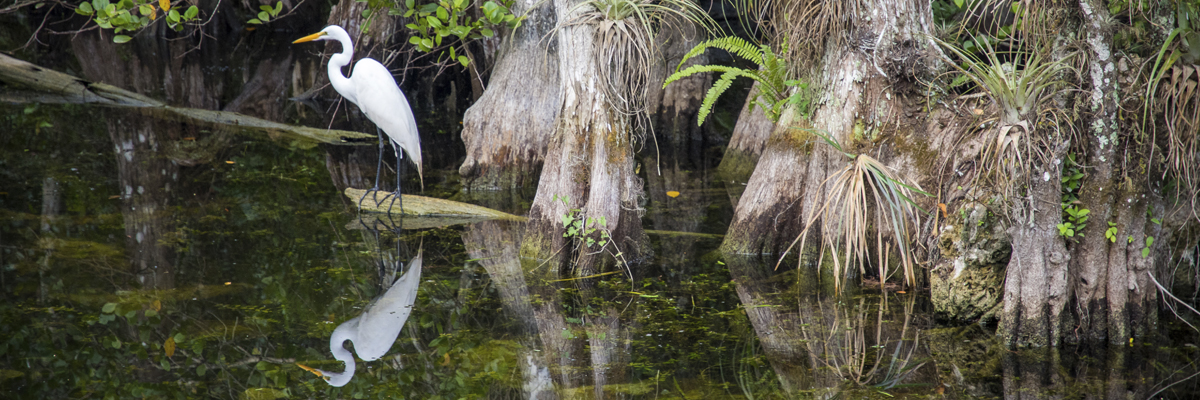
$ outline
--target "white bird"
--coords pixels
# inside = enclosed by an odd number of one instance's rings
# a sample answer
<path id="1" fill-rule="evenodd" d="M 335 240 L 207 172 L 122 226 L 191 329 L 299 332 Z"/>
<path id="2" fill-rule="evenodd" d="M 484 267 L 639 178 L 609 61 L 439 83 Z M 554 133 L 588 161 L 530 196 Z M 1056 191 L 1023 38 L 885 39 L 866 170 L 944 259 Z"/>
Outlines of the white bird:
<path id="1" fill-rule="evenodd" d="M 343 51 L 330 57 L 328 64 L 328 77 L 335 90 L 345 98 L 359 107 L 367 117 L 390 138 L 397 157 L 397 184 L 392 203 L 400 197 L 400 165 L 403 161 L 401 149 L 416 166 L 423 191 L 423 173 L 420 140 L 414 115 L 403 93 L 388 69 L 382 64 L 372 58 L 363 58 L 356 63 L 349 78 L 343 75 L 342 68 L 352 62 L 354 50 L 349 34 L 340 26 L 330 25 L 317 33 L 295 40 L 293 44 L 312 41 L 335 40 L 341 44 Z M 380 160 L 378 165 L 375 186 L 364 194 L 379 190 L 379 176 L 381 168 L 384 139 L 380 134 Z M 401 200 L 401 213 L 404 208 Z"/>
<path id="2" fill-rule="evenodd" d="M 384 356 L 396 340 L 400 331 L 411 312 L 416 299 L 423 260 L 423 251 L 418 250 L 418 255 L 410 261 L 408 270 L 381 296 L 372 301 L 361 315 L 344 322 L 335 329 L 331 336 L 329 345 L 334 358 L 345 363 L 345 371 L 340 373 L 321 370 L 299 364 L 298 366 L 319 376 L 332 386 L 339 387 L 345 386 L 354 375 L 356 366 L 354 355 L 343 346 L 346 339 L 352 342 L 358 357 L 365 361 L 374 361 Z"/>

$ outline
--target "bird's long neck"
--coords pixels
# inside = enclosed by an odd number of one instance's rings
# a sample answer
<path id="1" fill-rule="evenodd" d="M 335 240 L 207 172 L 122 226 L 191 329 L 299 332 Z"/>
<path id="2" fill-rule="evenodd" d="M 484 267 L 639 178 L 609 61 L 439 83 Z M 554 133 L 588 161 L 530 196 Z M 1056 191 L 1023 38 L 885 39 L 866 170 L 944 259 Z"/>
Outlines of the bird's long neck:
<path id="1" fill-rule="evenodd" d="M 350 64 L 353 59 L 353 46 L 351 42 L 348 38 L 344 39 L 338 39 L 344 51 L 332 55 L 328 64 L 328 75 L 331 83 L 337 92 L 350 101 L 357 105 L 356 90 L 354 83 L 342 73 L 342 68 Z"/>
<path id="2" fill-rule="evenodd" d="M 345 365 L 345 370 L 341 373 L 326 373 L 329 377 L 328 383 L 332 386 L 339 387 L 344 386 L 354 376 L 356 365 L 354 355 L 344 347 L 345 340 L 354 340 L 349 336 L 349 332 L 353 329 L 347 329 L 349 324 L 345 323 L 335 330 L 330 340 L 330 349 L 335 359 L 342 361 Z"/>

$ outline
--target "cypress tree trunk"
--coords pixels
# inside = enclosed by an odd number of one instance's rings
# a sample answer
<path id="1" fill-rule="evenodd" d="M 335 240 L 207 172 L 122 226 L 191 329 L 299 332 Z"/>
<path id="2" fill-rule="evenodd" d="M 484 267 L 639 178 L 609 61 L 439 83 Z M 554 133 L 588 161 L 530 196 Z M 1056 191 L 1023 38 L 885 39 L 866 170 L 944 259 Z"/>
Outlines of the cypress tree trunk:
<path id="1" fill-rule="evenodd" d="M 553 5 L 527 0 L 514 3 L 513 13 L 519 15 L 529 11 L 527 20 L 513 33 L 503 32 L 502 55 L 497 62 L 488 86 L 481 98 L 465 112 L 462 136 L 468 155 L 459 169 L 466 190 L 493 190 L 517 188 L 535 184 L 549 142 L 555 128 L 554 124 L 561 104 L 556 46 L 543 38 L 554 28 L 556 18 Z"/>
<path id="2" fill-rule="evenodd" d="M 871 37 L 869 48 L 860 41 L 831 39 L 813 77 L 813 84 L 820 88 L 819 97 L 814 99 L 811 123 L 804 120 L 790 107 L 781 115 L 738 204 L 722 250 L 735 253 L 779 253 L 795 239 L 807 221 L 803 219 L 826 200 L 826 191 L 821 185 L 830 174 L 845 165 L 845 157 L 813 135 L 795 128 L 811 128 L 825 132 L 846 146 L 866 138 L 854 136 L 856 126 L 869 127 L 878 138 L 907 139 L 918 124 L 906 117 L 918 98 L 914 77 L 927 72 L 922 60 L 928 40 L 931 12 L 927 2 L 890 0 L 858 5 L 857 15 L 836 17 L 849 19 L 853 36 Z M 902 155 L 888 163 L 894 166 L 914 165 Z M 901 170 L 901 175 L 911 175 L 913 171 Z"/>
<path id="3" fill-rule="evenodd" d="M 761 108 L 756 106 L 752 101 L 758 91 L 756 82 L 744 104 L 727 147 L 718 168 L 718 172 L 724 181 L 746 182 L 753 172 L 775 125 L 766 115 Z M 738 204 L 735 197 L 733 204 Z"/>
<path id="4" fill-rule="evenodd" d="M 1153 269 L 1157 246 L 1147 243 L 1147 237 L 1162 239 L 1161 225 L 1150 221 L 1148 214 L 1160 219 L 1164 216 L 1161 191 L 1148 179 L 1152 162 L 1136 138 L 1138 130 L 1124 126 L 1120 117 L 1119 102 L 1123 100 L 1122 82 L 1129 82 L 1123 77 L 1133 73 L 1126 59 L 1118 59 L 1113 52 L 1113 29 L 1109 25 L 1111 17 L 1103 1 L 1085 0 L 1080 1 L 1089 62 L 1087 74 L 1092 94 L 1088 99 L 1092 116 L 1084 137 L 1088 150 L 1083 164 L 1091 166 L 1082 183 L 1081 206 L 1091 210 L 1089 222 L 1075 251 L 1077 262 L 1073 263 L 1072 285 L 1075 293 L 1079 335 L 1067 339 L 1083 341 L 1106 341 L 1117 344 L 1152 331 L 1157 321 L 1157 291 L 1149 276 Z M 1105 233 L 1110 227 L 1109 222 L 1115 223 L 1116 233 L 1112 239 Z M 1142 248 L 1151 248 L 1149 254 L 1142 256 Z"/>
<path id="5" fill-rule="evenodd" d="M 1014 225 L 1011 231 L 1013 251 L 1006 271 L 1004 302 L 998 334 L 1002 336 L 1007 346 L 1035 346 L 1057 345 L 1063 331 L 1063 313 L 1067 300 L 1067 263 L 1070 257 L 1056 226 L 1062 221 L 1061 196 L 1061 181 L 1053 178 L 1061 176 L 1060 165 L 1048 162 L 1027 179 L 1028 191 L 1019 199 L 1015 199 Z M 1060 158 L 1065 152 L 1065 145 L 1054 152 Z M 1042 179 L 1047 175 L 1052 179 Z"/>
<path id="6" fill-rule="evenodd" d="M 585 229 L 597 228 L 590 236 L 599 242 L 601 230 L 609 233 L 611 242 L 626 260 L 637 260 L 645 250 L 645 234 L 641 226 L 638 198 L 643 195 L 642 182 L 634 172 L 634 154 L 631 142 L 629 116 L 612 110 L 605 95 L 597 66 L 599 53 L 594 44 L 595 26 L 588 24 L 564 24 L 560 22 L 556 35 L 559 48 L 559 67 L 561 102 L 556 130 L 550 142 L 537 193 L 529 213 L 530 225 L 522 252 L 526 256 L 542 259 L 569 254 L 570 250 L 565 248 L 563 217 L 573 212 L 577 217 L 587 220 Z M 599 253 L 594 251 L 579 251 L 576 261 L 577 274 L 590 275 L 596 270 Z M 555 0 L 558 21 L 569 21 L 583 9 L 576 6 L 581 0 Z"/>
<path id="7" fill-rule="evenodd" d="M 710 74 L 695 74 L 675 81 L 663 89 L 662 84 L 670 74 L 691 66 L 708 64 L 710 58 L 705 54 L 694 56 L 681 66 L 680 61 L 694 46 L 706 39 L 693 23 L 686 21 L 674 21 L 663 26 L 655 41 L 664 44 L 660 48 L 662 54 L 653 67 L 647 102 L 649 108 L 652 132 L 642 133 L 646 135 L 653 133 L 654 137 L 646 139 L 641 145 L 642 153 L 654 158 L 646 164 L 647 176 L 658 173 L 660 169 L 680 168 L 690 170 L 706 170 L 711 157 L 706 157 L 705 151 L 718 139 L 707 136 L 709 123 L 703 126 L 697 124 L 697 115 L 705 94 L 712 83 Z"/>

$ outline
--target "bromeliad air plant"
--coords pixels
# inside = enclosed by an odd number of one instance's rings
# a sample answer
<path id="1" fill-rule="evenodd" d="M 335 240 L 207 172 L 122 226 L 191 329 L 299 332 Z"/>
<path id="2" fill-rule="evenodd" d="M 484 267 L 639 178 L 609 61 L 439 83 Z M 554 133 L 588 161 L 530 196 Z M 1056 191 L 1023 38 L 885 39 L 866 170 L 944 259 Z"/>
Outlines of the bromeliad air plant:
<path id="1" fill-rule="evenodd" d="M 934 38 L 935 41 L 958 57 L 958 61 L 946 59 L 945 61 L 978 87 L 1000 107 L 999 128 L 996 138 L 991 143 L 993 160 L 1021 160 L 1020 145 L 1022 139 L 1028 141 L 1043 102 L 1052 97 L 1046 94 L 1063 81 L 1058 77 L 1059 73 L 1071 68 L 1062 61 L 1045 61 L 1039 51 L 1026 52 L 1014 51 L 1009 53 L 1012 57 L 1011 61 L 1002 61 L 987 38 L 973 37 L 972 41 L 982 54 L 982 58 L 956 45 Z"/>
<path id="2" fill-rule="evenodd" d="M 645 108 L 651 61 L 658 52 L 658 44 L 654 41 L 659 31 L 669 25 L 688 23 L 696 25 L 709 33 L 716 25 L 705 11 L 689 0 L 592 0 L 578 4 L 572 12 L 577 14 L 563 25 L 592 24 L 596 26 L 594 45 L 599 53 L 596 66 L 601 79 L 601 86 L 610 104 L 620 112 L 629 115 L 642 114 Z"/>
<path id="3" fill-rule="evenodd" d="M 826 133 L 817 130 L 805 129 L 820 137 L 850 160 L 846 166 L 832 174 L 821 183 L 820 187 L 828 188 L 826 201 L 818 208 L 813 208 L 807 218 L 808 223 L 803 231 L 784 253 L 790 251 L 799 241 L 802 250 L 818 213 L 822 224 L 822 233 L 825 237 L 824 243 L 833 258 L 833 270 L 836 291 L 842 287 L 842 277 L 850 266 L 857 264 L 861 273 L 865 271 L 865 265 L 869 258 L 867 230 L 873 203 L 876 226 L 876 260 L 881 286 L 889 275 L 888 266 L 885 256 L 891 248 L 885 243 L 882 233 L 885 229 L 891 232 L 900 255 L 906 285 L 915 285 L 914 257 L 909 246 L 911 228 L 920 225 L 919 208 L 911 199 L 913 192 L 930 196 L 914 184 L 907 184 L 884 164 L 868 155 L 846 153 L 838 142 Z M 822 263 L 824 256 L 823 251 L 817 265 Z M 845 254 L 845 263 L 842 258 L 839 254 Z"/>

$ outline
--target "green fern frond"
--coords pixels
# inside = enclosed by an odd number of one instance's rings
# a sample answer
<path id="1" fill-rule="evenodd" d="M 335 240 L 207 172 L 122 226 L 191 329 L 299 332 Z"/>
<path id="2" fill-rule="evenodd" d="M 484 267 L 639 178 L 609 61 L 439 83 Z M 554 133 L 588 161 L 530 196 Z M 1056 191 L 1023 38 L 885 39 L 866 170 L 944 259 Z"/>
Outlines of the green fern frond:
<path id="1" fill-rule="evenodd" d="M 796 82 L 789 85 L 788 75 L 789 71 L 786 59 L 774 53 L 770 46 L 762 45 L 754 45 L 743 39 L 735 37 L 723 37 L 702 42 L 689 51 L 682 59 L 677 69 L 691 58 L 703 54 L 708 48 L 716 48 L 724 50 L 753 62 L 761 67 L 757 69 L 745 69 L 734 67 L 715 65 L 694 65 L 673 74 L 664 81 L 663 88 L 677 80 L 697 73 L 708 72 L 723 72 L 722 76 L 716 81 L 703 100 L 698 116 L 698 120 L 701 125 L 710 112 L 718 97 L 731 86 L 733 80 L 739 77 L 747 77 L 759 83 L 758 93 L 752 102 L 763 109 L 766 114 L 772 121 L 776 121 L 783 107 L 789 103 L 789 86 L 795 86 Z M 788 47 L 782 46 L 785 53 Z"/>
<path id="2" fill-rule="evenodd" d="M 679 65 L 680 67 L 689 59 L 699 55 L 711 47 L 721 49 L 737 55 L 748 60 L 760 65 L 763 64 L 762 49 L 741 38 L 733 36 L 728 36 L 709 40 L 698 44 L 683 57 Z"/>
<path id="3" fill-rule="evenodd" d="M 698 112 L 698 125 L 702 125 L 708 115 L 711 111 L 718 97 L 729 88 L 730 88 L 734 79 L 741 75 L 741 70 L 731 70 L 724 73 L 713 85 L 707 93 Z"/>
<path id="4" fill-rule="evenodd" d="M 734 70 L 742 71 L 740 68 L 718 65 L 693 65 L 681 71 L 674 73 L 665 80 L 663 87 L 664 88 L 671 83 L 677 80 L 697 73 L 710 72 L 728 72 Z"/>

